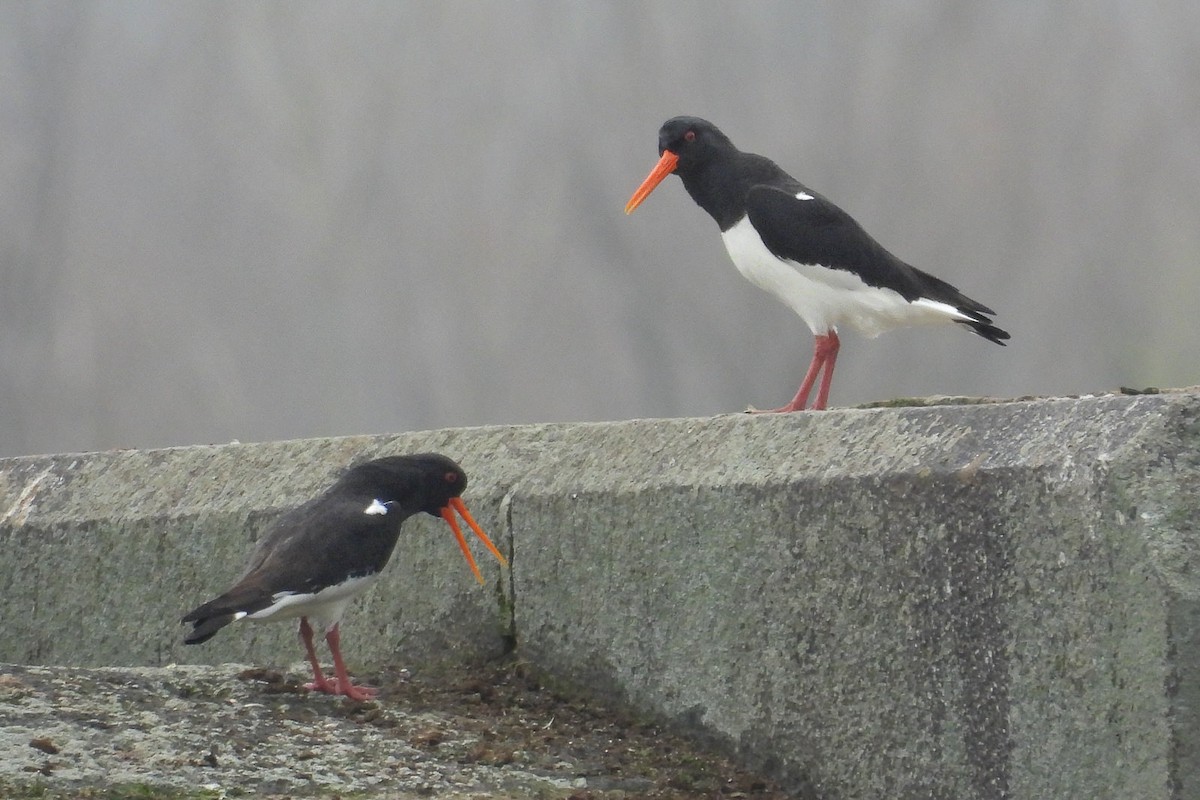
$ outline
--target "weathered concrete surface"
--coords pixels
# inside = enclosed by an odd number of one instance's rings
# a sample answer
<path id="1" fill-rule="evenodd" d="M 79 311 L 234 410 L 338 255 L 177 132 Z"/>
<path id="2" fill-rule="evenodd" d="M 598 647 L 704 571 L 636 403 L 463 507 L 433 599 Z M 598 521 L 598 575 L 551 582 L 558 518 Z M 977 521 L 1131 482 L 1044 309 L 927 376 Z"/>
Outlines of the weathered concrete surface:
<path id="1" fill-rule="evenodd" d="M 173 619 L 232 578 L 265 514 L 308 496 L 351 458 L 433 449 L 459 459 L 473 479 L 466 497 L 484 526 L 512 552 L 514 568 L 486 590 L 476 588 L 454 547 L 430 520 L 404 537 L 387 579 L 348 618 L 345 641 L 355 660 L 394 663 L 459 649 L 476 655 L 502 649 L 511 607 L 519 652 L 553 674 L 594 688 L 722 741 L 808 798 L 1192 798 L 1200 795 L 1200 536 L 1195 523 L 1200 485 L 1200 395 L 1176 393 L 809 414 L 441 431 L 400 436 L 0 461 L 0 542 L 4 551 L 1 661 L 99 665 L 209 659 L 276 663 L 295 646 L 290 633 L 265 627 L 226 634 L 202 648 L 181 648 Z"/>
<path id="2" fill-rule="evenodd" d="M 531 669 L 510 658 L 481 663 L 455 664 L 405 674 L 385 669 L 360 675 L 381 689 L 377 700 L 360 704 L 303 690 L 304 674 L 231 664 L 104 668 L 15 666 L 0 664 L 0 798 L 7 800 L 215 800 L 222 798 L 351 800 L 683 800 L 716 796 L 754 800 L 786 800 L 788 795 L 759 776 L 655 723 L 542 685 Z"/>
<path id="3" fill-rule="evenodd" d="M 1087 798 L 1197 798 L 1197 539 L 1198 399 L 1195 395 L 1047 401 L 961 407 L 856 411 L 778 418 L 672 422 L 641 430 L 606 428 L 512 501 L 517 629 L 523 653 L 557 673 L 584 679 L 727 740 L 808 797 Z"/>

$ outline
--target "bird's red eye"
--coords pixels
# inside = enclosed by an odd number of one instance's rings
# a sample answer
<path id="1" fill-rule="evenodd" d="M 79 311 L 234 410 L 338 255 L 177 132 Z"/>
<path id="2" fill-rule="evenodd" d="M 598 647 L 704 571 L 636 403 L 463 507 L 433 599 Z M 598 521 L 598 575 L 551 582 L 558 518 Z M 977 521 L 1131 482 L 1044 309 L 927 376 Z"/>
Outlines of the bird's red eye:
<path id="1" fill-rule="evenodd" d="M 694 141 L 696 137 L 696 133 L 692 129 L 685 132 L 684 137 L 683 137 L 685 141 L 690 142 Z"/>
<path id="2" fill-rule="evenodd" d="M 444 478 L 445 482 L 449 484 L 453 484 L 457 482 L 458 478 L 457 472 L 449 471 L 444 474 Z"/>

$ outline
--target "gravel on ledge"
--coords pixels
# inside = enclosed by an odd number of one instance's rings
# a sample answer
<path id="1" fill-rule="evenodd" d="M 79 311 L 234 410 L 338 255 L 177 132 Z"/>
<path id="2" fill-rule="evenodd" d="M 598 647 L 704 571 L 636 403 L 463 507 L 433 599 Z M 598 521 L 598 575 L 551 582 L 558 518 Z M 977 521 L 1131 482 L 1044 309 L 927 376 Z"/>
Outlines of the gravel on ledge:
<path id="1" fill-rule="evenodd" d="M 359 675 L 360 681 L 382 688 L 377 700 L 361 703 L 307 692 L 300 664 L 287 672 L 237 665 L 94 669 L 0 665 L 0 795 L 9 798 L 89 799 L 270 797 L 323 798 L 567 798 L 571 800 L 704 797 L 773 800 L 786 797 L 777 787 L 690 741 L 625 712 L 601 706 L 573 691 L 548 687 L 527 665 L 508 660 L 470 667 L 455 665 L 410 675 L 403 669 L 385 669 Z"/>

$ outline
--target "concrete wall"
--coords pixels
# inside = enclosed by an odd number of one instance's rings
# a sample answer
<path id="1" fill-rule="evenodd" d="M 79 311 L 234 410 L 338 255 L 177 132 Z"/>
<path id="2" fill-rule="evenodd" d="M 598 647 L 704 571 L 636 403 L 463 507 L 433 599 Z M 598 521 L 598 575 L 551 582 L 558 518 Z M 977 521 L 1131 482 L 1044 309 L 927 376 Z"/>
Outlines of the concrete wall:
<path id="1" fill-rule="evenodd" d="M 1184 393 L 756 416 L 449 430 L 390 436 L 24 458 L 0 462 L 0 661 L 93 665 L 245 660 L 279 664 L 300 659 L 290 627 L 245 625 L 199 647 L 182 647 L 177 617 L 227 584 L 268 516 L 314 493 L 351 459 L 432 449 L 459 459 L 472 479 L 465 498 L 481 523 L 513 558 L 510 572 L 480 558 L 490 583 L 480 590 L 439 521 L 410 523 L 384 580 L 346 619 L 343 642 L 352 663 L 409 664 L 498 654 L 514 636 L 521 654 L 558 678 L 611 696 L 724 743 L 807 798 L 1192 798 L 1200 796 L 1200 539 L 1195 520 L 1200 486 L 1200 394 Z"/>

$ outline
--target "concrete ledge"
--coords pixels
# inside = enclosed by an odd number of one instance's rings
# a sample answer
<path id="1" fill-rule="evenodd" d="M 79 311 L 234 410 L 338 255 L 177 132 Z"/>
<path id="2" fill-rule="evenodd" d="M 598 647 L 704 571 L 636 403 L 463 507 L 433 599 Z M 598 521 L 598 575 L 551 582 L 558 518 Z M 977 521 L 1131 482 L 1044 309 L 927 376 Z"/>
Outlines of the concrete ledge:
<path id="1" fill-rule="evenodd" d="M 16 459 L 0 462 L 1 662 L 151 665 L 188 660 L 278 662 L 299 657 L 291 630 L 277 626 L 245 627 L 195 649 L 179 645 L 178 615 L 232 579 L 265 517 L 308 496 L 350 460 L 386 453 L 439 450 L 459 460 L 473 479 L 465 497 L 481 522 L 513 557 L 513 569 L 478 590 L 449 539 L 431 521 L 409 529 L 384 580 L 346 620 L 345 647 L 357 661 L 396 663 L 496 654 L 515 638 L 520 653 L 556 677 L 593 688 L 720 741 L 806 798 L 1192 798 L 1200 795 L 1200 538 L 1196 527 L 1200 466 L 1200 394 L 1177 393 L 972 405 L 837 411 L 814 414 L 452 430 L 395 436 Z"/>

